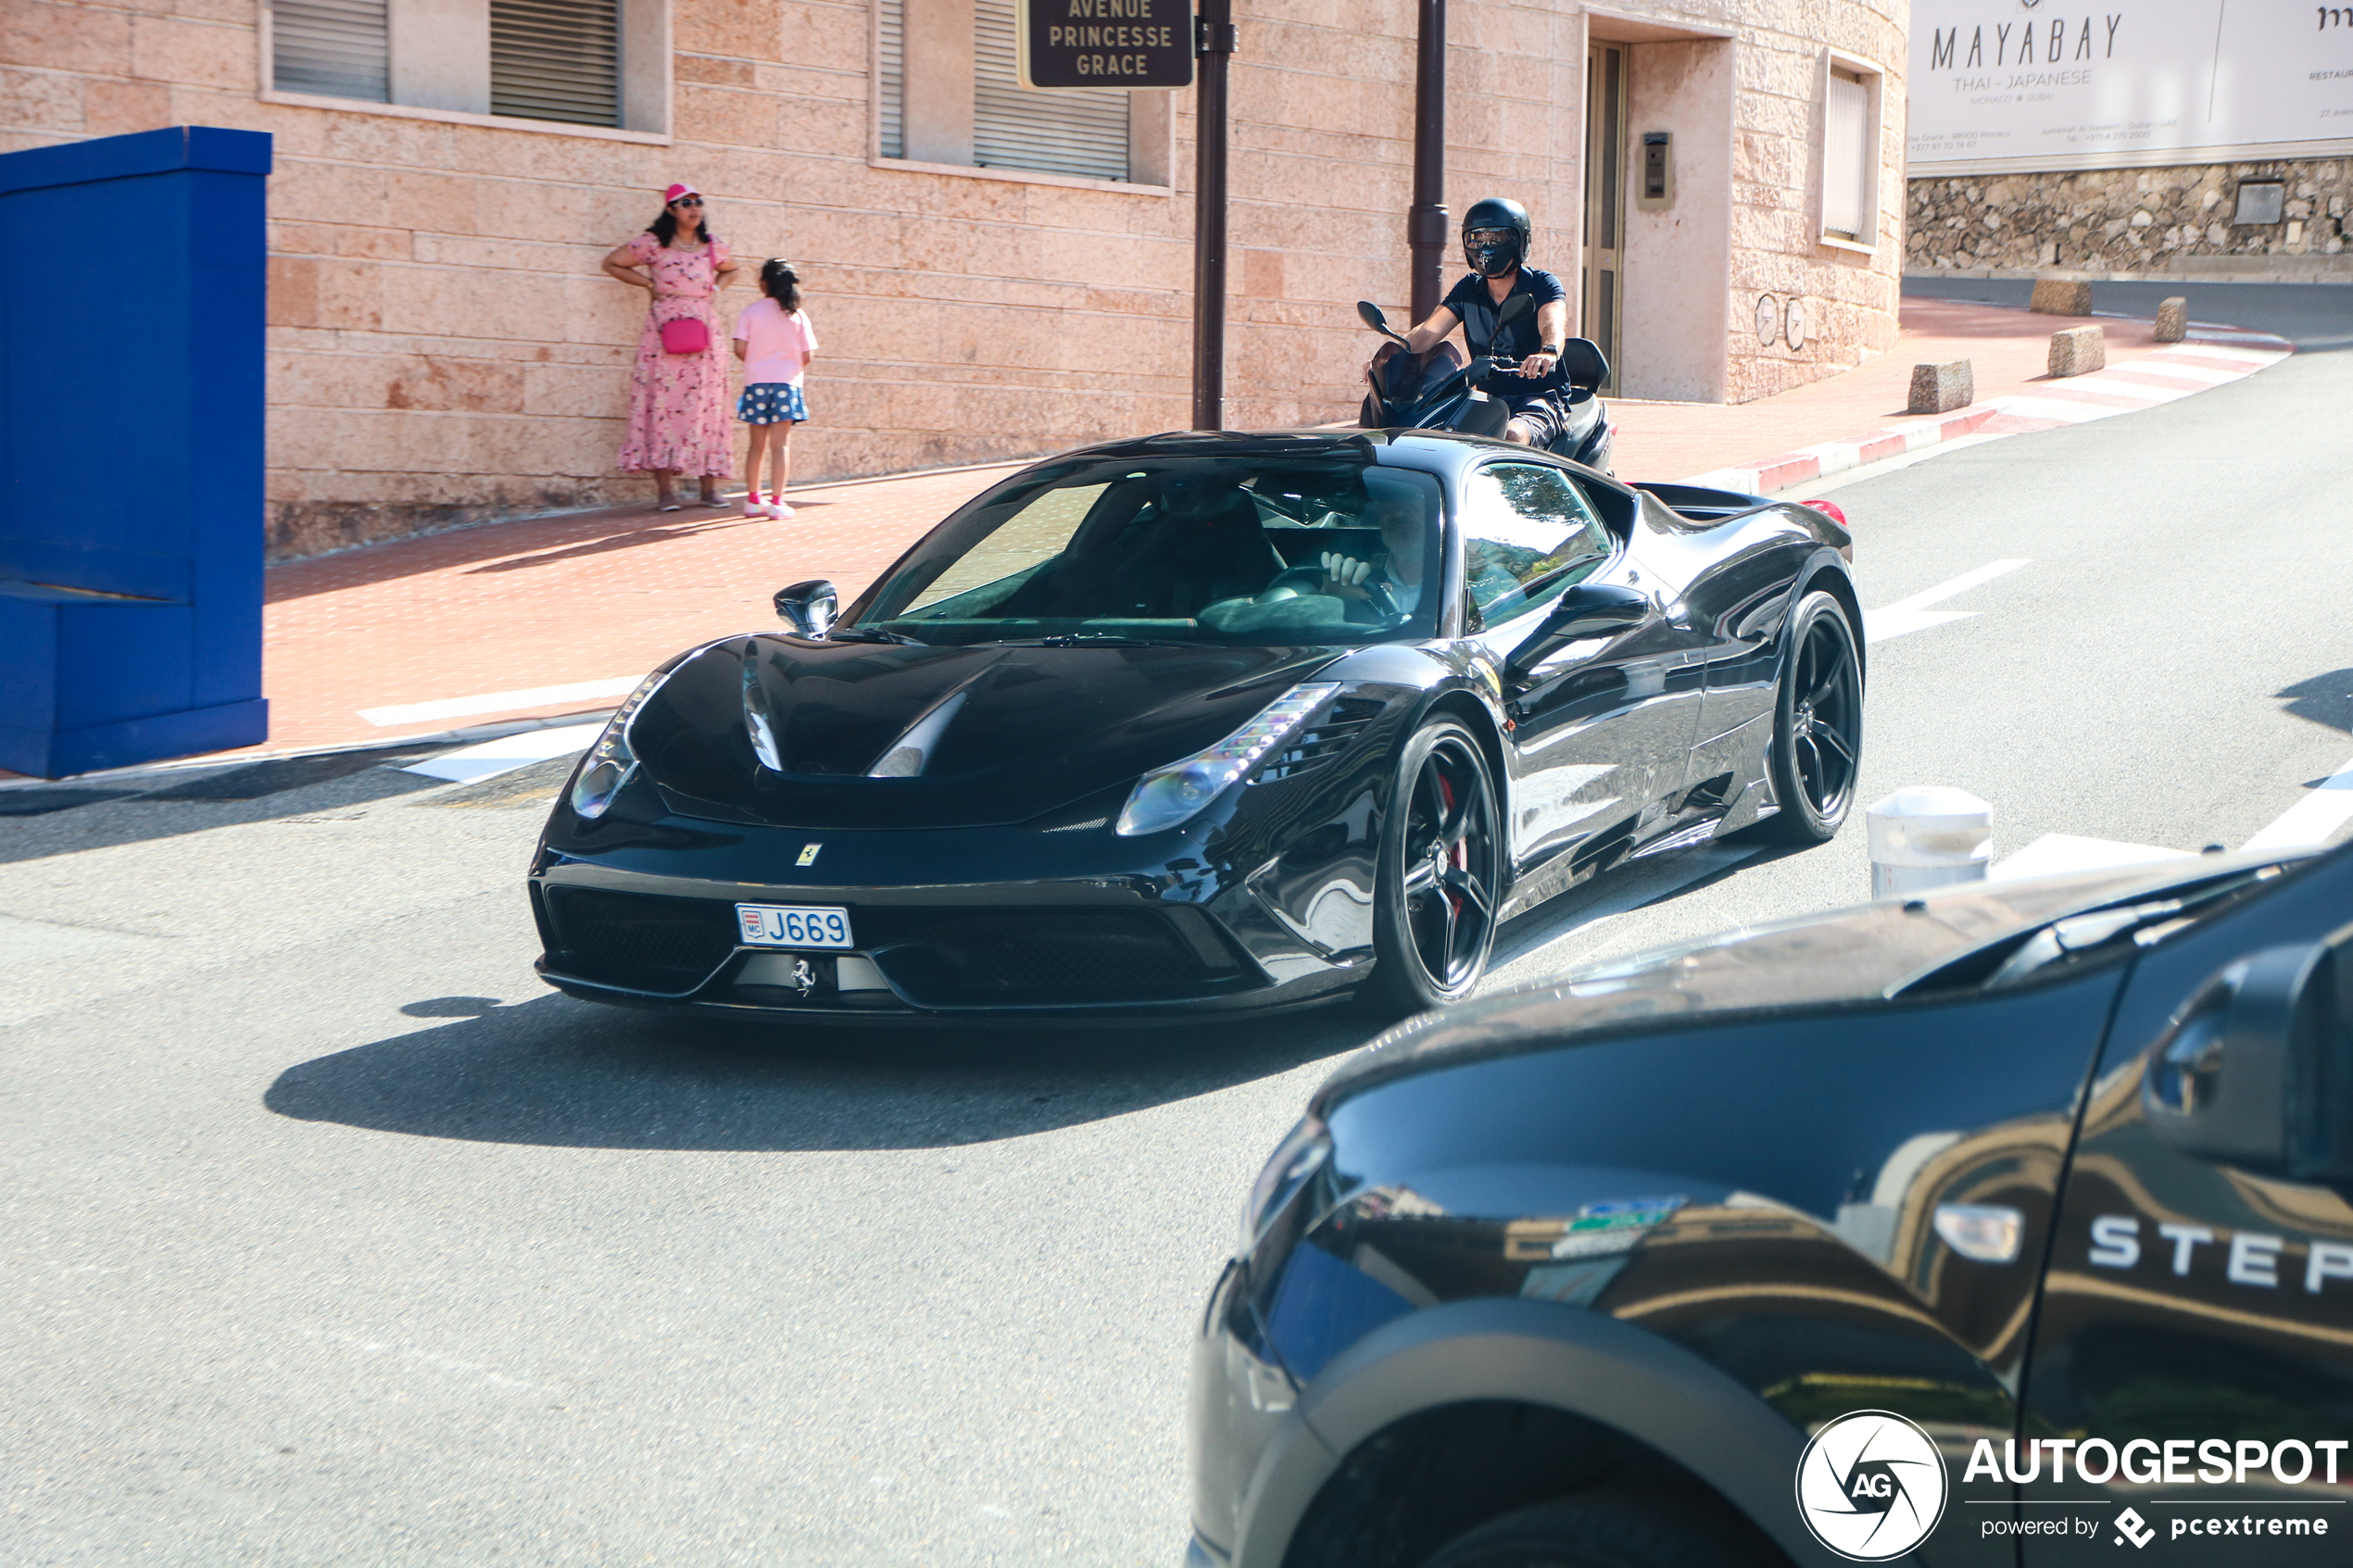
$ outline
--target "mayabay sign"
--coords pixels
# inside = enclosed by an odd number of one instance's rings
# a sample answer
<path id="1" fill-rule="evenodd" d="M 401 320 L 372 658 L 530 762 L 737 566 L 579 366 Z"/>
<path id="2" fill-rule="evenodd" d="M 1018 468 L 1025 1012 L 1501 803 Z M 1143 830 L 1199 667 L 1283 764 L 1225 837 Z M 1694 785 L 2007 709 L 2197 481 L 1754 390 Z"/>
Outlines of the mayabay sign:
<path id="1" fill-rule="evenodd" d="M 1189 0 L 1020 0 L 1017 32 L 1019 82 L 1023 87 L 1038 90 L 1104 89 L 1182 89 L 1193 83 L 1194 28 Z"/>

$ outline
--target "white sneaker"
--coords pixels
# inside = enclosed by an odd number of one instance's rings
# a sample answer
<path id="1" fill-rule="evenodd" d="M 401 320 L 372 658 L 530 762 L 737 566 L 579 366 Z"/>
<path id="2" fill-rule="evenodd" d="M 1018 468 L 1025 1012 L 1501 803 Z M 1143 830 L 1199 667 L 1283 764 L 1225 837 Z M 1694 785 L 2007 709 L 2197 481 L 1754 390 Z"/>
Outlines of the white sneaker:
<path id="1" fill-rule="evenodd" d="M 742 508 L 743 516 L 748 519 L 761 519 L 771 515 L 758 491 L 748 491 L 743 498 Z"/>
<path id="2" fill-rule="evenodd" d="M 765 508 L 767 517 L 778 521 L 791 521 L 795 515 L 794 508 L 785 504 L 780 497 L 772 499 Z"/>

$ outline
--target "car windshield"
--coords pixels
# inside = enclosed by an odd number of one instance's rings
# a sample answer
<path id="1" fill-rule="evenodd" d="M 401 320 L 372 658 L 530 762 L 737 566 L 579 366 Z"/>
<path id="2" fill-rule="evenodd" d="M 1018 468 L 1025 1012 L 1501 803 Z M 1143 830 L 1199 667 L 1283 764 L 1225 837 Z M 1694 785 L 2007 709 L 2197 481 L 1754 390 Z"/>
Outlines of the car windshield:
<path id="1" fill-rule="evenodd" d="M 1433 636 L 1439 605 L 1441 487 L 1430 474 L 1353 459 L 1184 458 L 1058 463 L 1032 470 L 981 496 L 920 543 L 851 615 L 851 627 L 926 643 L 1348 645 Z"/>

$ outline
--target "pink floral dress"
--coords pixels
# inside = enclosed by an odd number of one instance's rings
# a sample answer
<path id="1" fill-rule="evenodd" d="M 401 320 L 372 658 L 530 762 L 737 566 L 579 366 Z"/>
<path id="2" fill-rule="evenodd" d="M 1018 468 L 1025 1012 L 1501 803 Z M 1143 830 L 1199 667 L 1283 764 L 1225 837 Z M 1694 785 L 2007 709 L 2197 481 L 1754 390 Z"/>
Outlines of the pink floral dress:
<path id="1" fill-rule="evenodd" d="M 735 472 L 727 412 L 727 369 L 722 353 L 726 340 L 715 317 L 716 268 L 727 261 L 729 251 L 715 240 L 705 249 L 687 251 L 663 247 L 652 233 L 640 233 L 627 247 L 634 260 L 648 267 L 655 289 L 632 373 L 630 410 L 617 465 L 624 471 L 678 470 L 690 477 L 732 477 Z M 662 323 L 684 317 L 699 318 L 708 329 L 708 348 L 699 354 L 675 355 L 664 351 L 660 333 Z"/>

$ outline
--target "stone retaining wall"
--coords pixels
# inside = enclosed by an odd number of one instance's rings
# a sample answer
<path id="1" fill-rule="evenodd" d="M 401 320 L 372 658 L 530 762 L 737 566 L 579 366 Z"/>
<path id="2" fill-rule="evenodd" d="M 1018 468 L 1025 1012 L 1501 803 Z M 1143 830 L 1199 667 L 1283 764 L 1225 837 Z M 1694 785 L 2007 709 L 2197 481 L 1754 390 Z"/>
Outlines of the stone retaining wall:
<path id="1" fill-rule="evenodd" d="M 2332 257 L 2345 253 L 2348 202 L 2353 202 L 2353 157 L 2138 169 L 1913 179 L 1907 184 L 1906 271 L 2057 269 L 2097 275 L 2188 270 L 2199 257 Z M 2233 225 L 2238 183 L 2249 180 L 2281 180 L 2286 187 L 2283 221 L 2269 225 Z"/>

